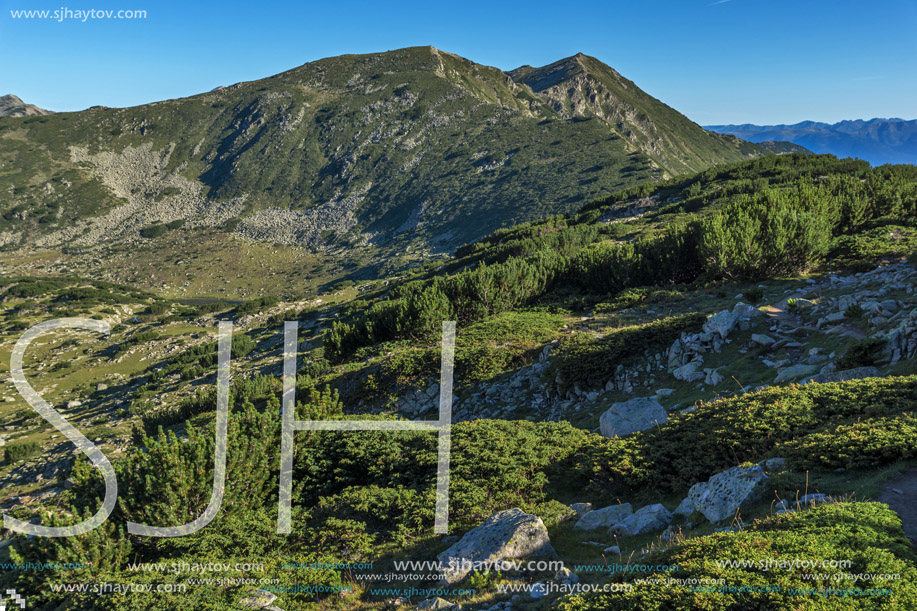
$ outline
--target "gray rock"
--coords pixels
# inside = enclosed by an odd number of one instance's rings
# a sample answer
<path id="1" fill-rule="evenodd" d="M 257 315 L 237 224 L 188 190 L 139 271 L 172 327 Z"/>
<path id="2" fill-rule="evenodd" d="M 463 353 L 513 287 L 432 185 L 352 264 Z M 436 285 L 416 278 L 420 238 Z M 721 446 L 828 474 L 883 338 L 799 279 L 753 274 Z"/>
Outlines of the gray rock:
<path id="1" fill-rule="evenodd" d="M 633 514 L 611 527 L 610 534 L 620 536 L 634 536 L 663 529 L 672 521 L 673 515 L 661 504 L 656 504 L 643 507 Z"/>
<path id="2" fill-rule="evenodd" d="M 447 568 L 444 572 L 444 582 L 451 584 L 461 581 L 470 571 L 472 562 L 494 562 L 508 558 L 545 557 L 556 557 L 556 553 L 550 542 L 548 532 L 541 518 L 524 512 L 516 507 L 495 514 L 467 533 L 456 543 L 437 557 L 439 562 Z"/>
<path id="3" fill-rule="evenodd" d="M 581 517 L 575 525 L 575 528 L 586 530 L 594 530 L 600 528 L 608 528 L 619 522 L 628 516 L 633 514 L 633 510 L 630 503 L 624 503 L 622 504 L 609 506 L 604 508 L 587 512 Z"/>
<path id="4" fill-rule="evenodd" d="M 580 518 L 585 514 L 592 510 L 592 503 L 585 502 L 587 503 L 575 503 L 568 506 L 575 512 L 577 517 Z"/>
<path id="5" fill-rule="evenodd" d="M 699 371 L 702 365 L 702 361 L 692 361 L 675 369 L 672 374 L 675 378 L 684 381 L 691 382 L 704 379 L 706 375 Z"/>
<path id="6" fill-rule="evenodd" d="M 420 611 L 442 611 L 454 609 L 458 606 L 442 598 L 436 597 L 438 598 L 428 599 L 424 600 L 417 604 L 417 609 Z"/>
<path id="7" fill-rule="evenodd" d="M 737 510 L 748 502 L 756 499 L 760 496 L 761 490 L 768 480 L 767 476 L 759 465 L 747 467 L 734 467 L 713 476 L 707 481 L 694 484 L 690 489 L 688 495 L 697 511 L 701 512 L 710 522 L 715 523 L 734 516 Z"/>
<path id="8" fill-rule="evenodd" d="M 737 302 L 732 311 L 733 315 L 740 319 L 750 319 L 758 316 L 762 316 L 763 312 L 754 306 L 741 302 Z"/>
<path id="9" fill-rule="evenodd" d="M 779 457 L 767 459 L 760 463 L 766 470 L 778 472 L 786 469 L 786 459 Z"/>
<path id="10" fill-rule="evenodd" d="M 655 396 L 632 399 L 627 401 L 614 403 L 600 418 L 600 433 L 607 438 L 622 437 L 635 432 L 644 430 L 667 421 L 667 412 Z"/>
<path id="11" fill-rule="evenodd" d="M 263 589 L 259 589 L 239 601 L 240 606 L 251 609 L 264 609 L 269 607 L 278 597 L 274 594 Z"/>
<path id="12" fill-rule="evenodd" d="M 560 570 L 558 570 L 554 576 L 554 581 L 563 583 L 574 584 L 579 582 L 579 577 L 573 571 L 563 566 Z"/>
<path id="13" fill-rule="evenodd" d="M 813 376 L 804 383 L 827 383 L 881 376 L 880 370 L 873 366 L 861 367 L 839 371 L 821 373 Z"/>
<path id="14" fill-rule="evenodd" d="M 891 299 L 880 302 L 879 304 L 883 310 L 892 314 L 896 313 L 899 309 L 898 303 L 895 299 Z"/>
<path id="15" fill-rule="evenodd" d="M 655 391 L 655 395 L 663 397 L 667 397 L 671 395 L 675 392 L 675 389 L 667 388 L 660 388 Z"/>
<path id="16" fill-rule="evenodd" d="M 695 511 L 693 502 L 690 497 L 685 497 L 676 508 L 673 512 L 674 515 L 679 515 L 684 517 L 688 516 Z"/>
<path id="17" fill-rule="evenodd" d="M 704 384 L 715 386 L 721 383 L 725 378 L 722 374 L 721 374 L 715 369 L 704 369 L 705 377 Z"/>
<path id="18" fill-rule="evenodd" d="M 724 310 L 713 315 L 704 323 L 703 328 L 704 332 L 713 333 L 719 335 L 722 339 L 726 339 L 730 332 L 734 329 L 739 318 L 739 314 Z"/>
<path id="19" fill-rule="evenodd" d="M 751 334 L 751 341 L 761 346 L 769 346 L 775 343 L 776 340 L 767 335 L 763 334 Z"/>
<path id="20" fill-rule="evenodd" d="M 70 400 L 66 405 L 67 409 L 74 409 L 82 406 L 82 402 L 78 400 Z"/>
<path id="21" fill-rule="evenodd" d="M 544 582 L 537 582 L 532 585 L 532 589 L 530 591 L 530 597 L 533 599 L 540 599 L 547 595 L 548 591 L 547 586 Z"/>
<path id="22" fill-rule="evenodd" d="M 797 501 L 793 504 L 797 507 L 811 505 L 818 503 L 823 503 L 829 500 L 828 496 L 822 493 L 810 493 L 812 494 L 807 494 L 802 497 Z"/>
<path id="23" fill-rule="evenodd" d="M 814 375 L 819 369 L 817 366 L 805 364 L 797 364 L 778 370 L 778 374 L 773 383 L 779 383 L 794 380 L 800 377 Z"/>

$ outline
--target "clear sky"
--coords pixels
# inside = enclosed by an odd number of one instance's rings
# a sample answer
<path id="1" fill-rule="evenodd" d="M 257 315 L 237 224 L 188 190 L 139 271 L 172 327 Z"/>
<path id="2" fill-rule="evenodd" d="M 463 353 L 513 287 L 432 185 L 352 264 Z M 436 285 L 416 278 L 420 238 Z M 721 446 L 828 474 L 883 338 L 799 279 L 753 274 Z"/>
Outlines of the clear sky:
<path id="1" fill-rule="evenodd" d="M 649 93 L 700 123 L 792 123 L 807 119 L 823 121 L 879 117 L 917 118 L 917 7 L 915 0 L 834 1 L 782 0 L 619 0 L 559 2 L 501 0 L 450 2 L 263 0 L 239 2 L 124 0 L 4 0 L 0 15 L 0 94 L 15 93 L 26 101 L 53 110 L 78 110 L 92 105 L 129 106 L 207 91 L 217 86 L 265 77 L 322 57 L 429 44 L 482 63 L 509 70 L 523 64 L 543 65 L 580 51 L 599 58 Z M 11 10 L 146 10 L 146 19 L 14 19 Z"/>

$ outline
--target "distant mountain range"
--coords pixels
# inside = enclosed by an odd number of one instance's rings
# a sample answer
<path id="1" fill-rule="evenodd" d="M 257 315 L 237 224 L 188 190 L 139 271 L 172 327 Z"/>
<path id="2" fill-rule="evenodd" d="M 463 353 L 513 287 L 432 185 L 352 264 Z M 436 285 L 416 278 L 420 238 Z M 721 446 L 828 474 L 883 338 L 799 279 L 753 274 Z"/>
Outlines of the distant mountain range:
<path id="1" fill-rule="evenodd" d="M 874 165 L 889 163 L 917 163 L 917 120 L 889 119 L 875 118 L 870 120 L 851 120 L 830 124 L 811 121 L 806 121 L 792 125 L 763 126 L 750 124 L 734 125 L 712 125 L 705 128 L 718 133 L 730 134 L 751 142 L 761 143 L 774 140 L 794 142 L 816 153 L 829 153 L 841 157 L 854 157 L 868 161 Z"/>
<path id="2" fill-rule="evenodd" d="M 623 187 L 770 153 L 771 149 L 705 130 L 596 59 L 581 53 L 540 68 L 524 66 L 507 73 L 429 46 L 322 59 L 263 80 L 240 83 L 191 97 L 126 108 L 94 107 L 80 112 L 0 119 L 0 193 L 8 194 L 0 203 L 0 248 L 87 247 L 110 241 L 153 240 L 165 230 L 217 230 L 267 243 L 295 244 L 322 251 L 361 246 L 445 251 L 505 226 L 572 210 Z"/>
<path id="3" fill-rule="evenodd" d="M 0 117 L 36 116 L 52 114 L 52 112 L 38 107 L 34 105 L 25 103 L 18 97 L 11 94 L 0 96 Z"/>

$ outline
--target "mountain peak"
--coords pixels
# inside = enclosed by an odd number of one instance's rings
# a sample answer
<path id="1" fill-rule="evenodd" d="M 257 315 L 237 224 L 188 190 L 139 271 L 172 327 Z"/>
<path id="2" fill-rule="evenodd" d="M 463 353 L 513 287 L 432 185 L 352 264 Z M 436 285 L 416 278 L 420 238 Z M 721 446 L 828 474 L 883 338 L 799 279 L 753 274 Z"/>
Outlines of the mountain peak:
<path id="1" fill-rule="evenodd" d="M 0 96 L 0 117 L 11 116 L 35 116 L 52 114 L 52 112 L 24 102 L 18 96 L 11 94 Z"/>

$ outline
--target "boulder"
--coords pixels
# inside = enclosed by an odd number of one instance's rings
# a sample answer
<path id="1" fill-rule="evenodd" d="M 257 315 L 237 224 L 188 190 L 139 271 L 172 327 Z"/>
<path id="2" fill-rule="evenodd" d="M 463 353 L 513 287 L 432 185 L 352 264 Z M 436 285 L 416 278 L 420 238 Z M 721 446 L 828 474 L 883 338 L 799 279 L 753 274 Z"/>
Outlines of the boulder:
<path id="1" fill-rule="evenodd" d="M 592 504 L 587 502 L 583 503 L 575 503 L 568 506 L 576 513 L 576 517 L 580 518 L 584 515 L 592 510 Z"/>
<path id="2" fill-rule="evenodd" d="M 873 366 L 867 366 L 844 370 L 817 374 L 806 380 L 804 383 L 824 383 L 839 382 L 849 380 L 881 376 L 880 370 Z"/>
<path id="3" fill-rule="evenodd" d="M 714 523 L 733 517 L 738 509 L 745 504 L 758 498 L 768 478 L 761 466 L 755 465 L 746 467 L 735 467 L 714 475 L 708 481 L 694 484 L 690 489 L 688 495 L 697 511 L 701 512 L 710 522 Z"/>
<path id="4" fill-rule="evenodd" d="M 736 319 L 750 319 L 754 317 L 763 315 L 763 312 L 756 307 L 742 302 L 737 302 L 732 310 L 732 314 L 738 318 Z"/>
<path id="5" fill-rule="evenodd" d="M 656 396 L 632 399 L 627 401 L 614 403 L 600 418 L 600 433 L 607 438 L 622 437 L 635 432 L 644 430 L 667 421 L 667 412 Z"/>
<path id="6" fill-rule="evenodd" d="M 728 310 L 722 310 L 709 318 L 703 325 L 703 331 L 709 333 L 719 335 L 720 339 L 725 339 L 735 327 L 740 316 Z"/>
<path id="7" fill-rule="evenodd" d="M 600 528 L 608 528 L 619 522 L 628 516 L 633 514 L 633 510 L 630 503 L 623 503 L 625 504 L 614 505 L 600 509 L 587 512 L 575 523 L 575 528 L 586 530 L 594 530 Z"/>
<path id="8" fill-rule="evenodd" d="M 693 513 L 695 510 L 693 502 L 690 497 L 685 497 L 676 508 L 673 512 L 674 515 L 678 515 L 686 517 Z"/>
<path id="9" fill-rule="evenodd" d="M 805 376 L 811 376 L 815 374 L 819 371 L 819 367 L 813 365 L 803 364 L 798 364 L 780 369 L 773 383 L 778 383 L 790 381 Z"/>
<path id="10" fill-rule="evenodd" d="M 723 375 L 718 372 L 714 367 L 713 369 L 704 369 L 705 377 L 704 384 L 715 386 L 719 384 L 725 379 Z"/>
<path id="11" fill-rule="evenodd" d="M 438 561 L 445 567 L 443 579 L 446 583 L 452 584 L 461 581 L 472 569 L 475 563 L 492 563 L 509 558 L 544 557 L 556 558 L 556 553 L 551 544 L 547 530 L 541 518 L 524 512 L 516 507 L 492 515 L 480 525 L 465 534 L 460 540 L 438 556 Z"/>
<path id="12" fill-rule="evenodd" d="M 673 515 L 661 504 L 656 504 L 643 507 L 633 514 L 611 527 L 610 534 L 620 536 L 633 536 L 664 529 L 673 520 Z"/>
<path id="13" fill-rule="evenodd" d="M 702 361 L 693 361 L 675 369 L 671 374 L 677 379 L 689 382 L 705 379 L 705 374 L 699 371 L 702 365 Z"/>

